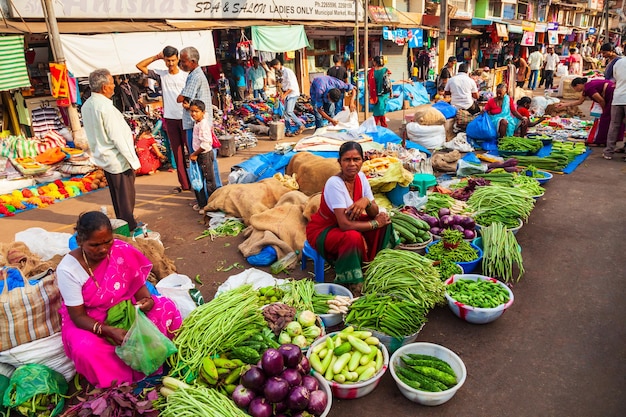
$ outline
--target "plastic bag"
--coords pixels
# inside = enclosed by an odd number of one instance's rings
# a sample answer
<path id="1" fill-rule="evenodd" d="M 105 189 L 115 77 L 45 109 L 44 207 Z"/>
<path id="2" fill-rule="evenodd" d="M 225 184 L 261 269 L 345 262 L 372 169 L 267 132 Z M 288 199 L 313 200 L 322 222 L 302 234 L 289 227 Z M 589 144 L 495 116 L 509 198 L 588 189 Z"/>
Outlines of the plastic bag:
<path id="1" fill-rule="evenodd" d="M 495 142 L 497 139 L 497 132 L 489 116 L 486 112 L 483 112 L 473 120 L 468 123 L 466 130 L 467 137 L 471 138 L 478 141 Z"/>
<path id="2" fill-rule="evenodd" d="M 475 174 L 481 174 L 487 172 L 487 166 L 485 165 L 472 163 L 467 161 L 463 159 L 459 159 L 457 167 L 457 176 L 462 177 L 469 176 Z"/>
<path id="3" fill-rule="evenodd" d="M 467 141 L 467 137 L 465 132 L 459 132 L 455 137 L 455 138 L 450 141 L 444 143 L 444 149 L 457 150 L 465 153 L 468 152 L 473 152 L 474 148 Z"/>
<path id="4" fill-rule="evenodd" d="M 190 290 L 194 289 L 195 285 L 189 277 L 181 274 L 174 273 L 165 277 L 158 282 L 156 286 L 160 294 L 174 301 L 183 319 L 189 315 L 196 307 L 196 303 L 192 298 L 190 294 Z"/>
<path id="5" fill-rule="evenodd" d="M 19 367 L 12 375 L 9 382 L 9 386 L 4 394 L 2 403 L 6 407 L 17 408 L 19 412 L 25 415 L 33 415 L 32 411 L 31 413 L 33 397 L 41 396 L 35 399 L 35 403 L 42 406 L 45 401 L 52 411 L 41 415 L 57 416 L 64 409 L 64 395 L 67 393 L 68 387 L 67 383 L 62 375 L 46 366 L 38 364 L 28 364 Z"/>
<path id="6" fill-rule="evenodd" d="M 277 253 L 273 246 L 266 246 L 257 254 L 249 256 L 246 259 L 251 265 L 256 266 L 270 266 L 273 262 L 277 260 Z"/>
<path id="7" fill-rule="evenodd" d="M 141 371 L 147 376 L 152 374 L 159 369 L 168 357 L 177 351 L 176 345 L 164 335 L 160 331 L 145 315 L 136 305 L 137 312 L 135 321 L 126 335 L 122 344 L 116 347 L 115 351 L 119 358 L 134 370 Z"/>
<path id="8" fill-rule="evenodd" d="M 428 198 L 427 196 L 420 197 L 419 192 L 414 191 L 410 191 L 403 196 L 403 201 L 405 206 L 410 206 L 414 207 L 418 209 L 426 205 Z"/>
<path id="9" fill-rule="evenodd" d="M 57 255 L 65 255 L 70 251 L 68 243 L 71 233 L 50 232 L 42 228 L 36 227 L 32 227 L 15 234 L 15 241 L 23 242 L 27 245 L 31 252 L 41 257 L 42 261 L 47 261 Z"/>
<path id="10" fill-rule="evenodd" d="M 199 166 L 196 161 L 191 161 L 190 159 L 189 164 L 188 173 L 192 188 L 196 191 L 200 192 L 203 188 L 204 184 L 204 179 L 201 171 Z"/>
<path id="11" fill-rule="evenodd" d="M 356 112 L 351 112 L 348 110 L 342 110 L 335 115 L 334 119 L 340 122 L 334 126 L 330 123 L 327 127 L 328 130 L 351 130 L 359 128 L 358 113 Z"/>

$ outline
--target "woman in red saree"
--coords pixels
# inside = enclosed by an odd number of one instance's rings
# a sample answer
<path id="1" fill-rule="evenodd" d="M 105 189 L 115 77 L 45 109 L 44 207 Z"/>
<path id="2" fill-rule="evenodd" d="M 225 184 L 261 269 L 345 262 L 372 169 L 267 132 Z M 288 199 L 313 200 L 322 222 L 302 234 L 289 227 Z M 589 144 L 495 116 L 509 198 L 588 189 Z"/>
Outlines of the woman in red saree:
<path id="1" fill-rule="evenodd" d="M 359 284 L 363 282 L 362 262 L 372 261 L 379 250 L 394 246 L 393 231 L 388 214 L 380 211 L 374 200 L 371 188 L 364 174 L 360 172 L 363 161 L 363 150 L 357 142 L 345 142 L 340 148 L 339 153 L 340 173 L 328 179 L 323 190 L 320 207 L 308 223 L 306 231 L 308 241 L 329 263 L 334 264 L 336 275 L 335 282 L 341 284 Z"/>
<path id="2" fill-rule="evenodd" d="M 180 327 L 182 318 L 174 302 L 164 297 L 152 296 L 144 283 L 152 267 L 150 261 L 140 252 L 125 242 L 113 239 L 112 228 L 109 219 L 102 212 L 94 211 L 81 214 L 76 226 L 78 247 L 66 255 L 57 267 L 58 284 L 63 300 L 60 312 L 62 320 L 61 333 L 66 355 L 74 361 L 77 372 L 85 377 L 88 382 L 99 387 L 109 387 L 115 382 L 136 382 L 146 377 L 143 373 L 133 370 L 116 355 L 115 348 L 122 343 L 127 331 L 121 328 L 106 325 L 108 310 L 127 299 L 138 306 L 163 334 L 172 339 L 174 330 Z"/>

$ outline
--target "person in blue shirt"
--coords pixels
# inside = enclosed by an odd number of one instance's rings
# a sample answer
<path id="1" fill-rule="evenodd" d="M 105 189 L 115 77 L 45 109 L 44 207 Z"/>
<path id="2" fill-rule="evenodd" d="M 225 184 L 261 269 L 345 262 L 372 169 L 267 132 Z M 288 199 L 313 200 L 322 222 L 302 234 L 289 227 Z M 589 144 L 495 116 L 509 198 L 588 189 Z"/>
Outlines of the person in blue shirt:
<path id="1" fill-rule="evenodd" d="M 244 100 L 246 96 L 247 83 L 246 82 L 246 70 L 243 65 L 243 61 L 239 60 L 234 60 L 232 68 L 232 76 L 236 84 L 237 90 L 237 100 Z"/>
<path id="2" fill-rule="evenodd" d="M 310 89 L 311 103 L 315 110 L 315 118 L 316 128 L 322 127 L 325 120 L 335 125 L 339 122 L 333 118 L 343 107 L 343 99 L 346 93 L 351 92 L 349 107 L 351 112 L 356 110 L 355 103 L 356 91 L 356 87 L 331 76 L 320 76 L 313 79 Z"/>

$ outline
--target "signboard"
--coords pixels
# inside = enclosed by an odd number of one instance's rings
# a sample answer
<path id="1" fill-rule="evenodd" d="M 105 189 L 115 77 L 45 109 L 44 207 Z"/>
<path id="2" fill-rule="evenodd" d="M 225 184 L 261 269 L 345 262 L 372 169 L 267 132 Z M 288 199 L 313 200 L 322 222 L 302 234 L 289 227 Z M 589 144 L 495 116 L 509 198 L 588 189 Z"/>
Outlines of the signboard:
<path id="1" fill-rule="evenodd" d="M 534 31 L 532 32 L 528 32 L 524 31 L 521 43 L 522 46 L 534 46 L 535 44 L 535 37 L 536 33 Z"/>
<path id="2" fill-rule="evenodd" d="M 507 25 L 500 23 L 495 23 L 495 27 L 497 32 L 498 37 L 504 38 L 508 38 L 508 32 Z"/>
<path id="3" fill-rule="evenodd" d="M 559 23 L 557 22 L 548 22 L 547 30 L 552 31 L 558 30 L 559 26 Z"/>
<path id="4" fill-rule="evenodd" d="M 423 30 L 418 28 L 419 29 L 409 29 L 407 33 L 407 44 L 409 48 L 418 48 L 423 47 Z"/>
<path id="5" fill-rule="evenodd" d="M 184 0 L 57 0 L 52 2 L 57 18 L 78 20 L 85 19 L 200 19 L 205 20 L 218 19 L 309 20 L 336 21 L 355 21 L 355 0 L 331 0 L 327 1 L 315 0 L 219 0 L 204 1 Z M 28 18 L 44 18 L 41 0 L 11 0 L 12 5 L 9 9 L 12 17 L 17 19 Z M 363 7 L 359 4 L 359 19 L 363 18 Z"/>
<path id="6" fill-rule="evenodd" d="M 530 21 L 526 20 L 523 20 L 522 23 L 522 30 L 526 32 L 535 32 L 535 22 Z"/>
<path id="7" fill-rule="evenodd" d="M 548 44 L 551 45 L 555 45 L 559 44 L 558 39 L 558 32 L 553 30 L 551 30 L 547 32 L 548 34 Z"/>
<path id="8" fill-rule="evenodd" d="M 400 45 L 404 44 L 408 37 L 408 29 L 390 29 L 387 27 L 383 27 L 383 39 L 392 41 Z"/>
<path id="9" fill-rule="evenodd" d="M 371 17 L 374 22 L 379 23 L 384 23 L 399 22 L 399 18 L 397 13 L 395 9 L 391 7 L 375 6 L 369 6 L 369 12 Z"/>

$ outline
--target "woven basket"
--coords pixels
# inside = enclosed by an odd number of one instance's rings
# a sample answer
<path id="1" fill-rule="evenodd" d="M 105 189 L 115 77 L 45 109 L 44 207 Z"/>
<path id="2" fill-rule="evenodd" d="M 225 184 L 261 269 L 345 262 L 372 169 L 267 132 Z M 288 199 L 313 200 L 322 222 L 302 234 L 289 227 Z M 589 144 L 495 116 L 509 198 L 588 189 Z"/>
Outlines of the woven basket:
<path id="1" fill-rule="evenodd" d="M 429 239 L 425 242 L 421 243 L 409 244 L 402 244 L 398 245 L 398 249 L 414 251 L 423 254 L 425 253 L 425 249 L 427 245 L 433 241 L 433 235 L 429 233 Z"/>

